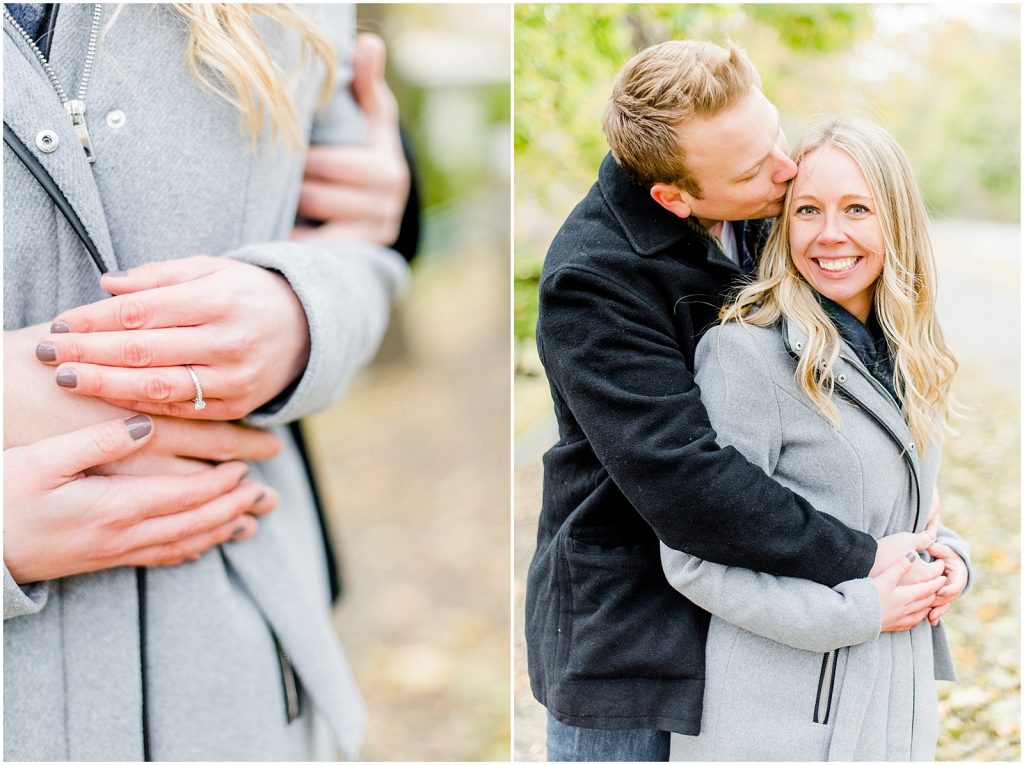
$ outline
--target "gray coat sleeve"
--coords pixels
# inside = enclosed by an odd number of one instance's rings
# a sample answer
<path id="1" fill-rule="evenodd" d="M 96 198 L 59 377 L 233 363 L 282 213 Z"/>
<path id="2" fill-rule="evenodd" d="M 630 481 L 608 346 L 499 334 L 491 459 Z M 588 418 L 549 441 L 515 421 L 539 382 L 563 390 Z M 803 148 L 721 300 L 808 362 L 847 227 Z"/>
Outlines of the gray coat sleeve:
<path id="1" fill-rule="evenodd" d="M 4 568 L 4 620 L 14 617 L 38 613 L 45 605 L 48 599 L 49 587 L 48 582 L 37 582 L 23 586 L 15 582 L 5 563 Z"/>
<path id="2" fill-rule="evenodd" d="M 310 357 L 306 368 L 296 384 L 288 393 L 251 414 L 246 420 L 250 424 L 263 427 L 289 422 L 325 408 L 339 398 L 356 372 L 373 357 L 387 326 L 392 300 L 406 283 L 408 269 L 403 259 L 391 250 L 367 243 L 356 242 L 311 244 L 278 242 L 250 246 L 228 253 L 227 257 L 280 272 L 287 280 L 301 302 L 307 318 L 310 336 Z"/>
<path id="3" fill-rule="evenodd" d="M 720 618 L 756 634 L 804 650 L 823 652 L 876 639 L 881 628 L 881 608 L 877 588 L 869 578 L 850 580 L 831 588 L 807 580 L 774 576 L 708 562 L 662 545 L 662 562 L 668 581 L 687 598 Z M 771 476 L 781 448 L 782 429 L 772 369 L 778 362 L 767 358 L 764 348 L 748 329 L 735 323 L 710 330 L 696 350 L 696 379 L 720 445 L 733 444 L 744 456 Z"/>

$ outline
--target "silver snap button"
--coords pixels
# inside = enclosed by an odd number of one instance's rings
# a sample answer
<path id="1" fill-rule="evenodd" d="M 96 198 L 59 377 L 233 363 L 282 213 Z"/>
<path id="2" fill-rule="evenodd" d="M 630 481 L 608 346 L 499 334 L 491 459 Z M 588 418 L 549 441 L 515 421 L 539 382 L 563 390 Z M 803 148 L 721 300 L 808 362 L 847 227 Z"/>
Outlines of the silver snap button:
<path id="1" fill-rule="evenodd" d="M 844 374 L 840 374 L 837 379 L 839 383 L 845 383 L 848 377 Z"/>
<path id="2" fill-rule="evenodd" d="M 47 129 L 39 132 L 35 138 L 35 142 L 38 149 L 45 153 L 53 153 L 58 147 L 59 143 L 59 139 L 56 133 L 52 130 Z"/>
<path id="3" fill-rule="evenodd" d="M 908 444 L 908 448 L 910 451 L 914 451 L 916 447 L 915 448 L 915 443 L 912 442 Z"/>
<path id="4" fill-rule="evenodd" d="M 794 347 L 797 351 L 802 350 L 803 346 L 804 345 L 800 342 L 796 342 Z"/>
<path id="5" fill-rule="evenodd" d="M 106 122 L 109 127 L 115 129 L 121 128 L 125 124 L 126 118 L 124 112 L 120 110 L 112 110 L 106 114 Z"/>

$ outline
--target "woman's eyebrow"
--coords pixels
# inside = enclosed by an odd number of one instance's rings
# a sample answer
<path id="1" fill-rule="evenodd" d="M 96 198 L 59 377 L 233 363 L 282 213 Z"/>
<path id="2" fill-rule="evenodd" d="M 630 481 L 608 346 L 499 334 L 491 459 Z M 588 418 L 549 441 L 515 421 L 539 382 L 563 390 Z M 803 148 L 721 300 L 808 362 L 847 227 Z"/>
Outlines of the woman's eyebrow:
<path id="1" fill-rule="evenodd" d="M 838 197 L 838 201 L 853 200 L 873 200 L 872 196 L 859 193 L 846 193 Z M 818 200 L 819 198 L 812 192 L 804 192 L 794 196 L 794 200 L 805 199 Z"/>

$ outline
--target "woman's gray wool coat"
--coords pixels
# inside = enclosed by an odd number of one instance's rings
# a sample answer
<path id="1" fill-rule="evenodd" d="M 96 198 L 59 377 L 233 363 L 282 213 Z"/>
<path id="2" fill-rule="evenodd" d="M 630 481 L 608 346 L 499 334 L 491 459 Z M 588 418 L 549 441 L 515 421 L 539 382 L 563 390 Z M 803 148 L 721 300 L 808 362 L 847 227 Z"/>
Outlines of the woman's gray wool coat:
<path id="1" fill-rule="evenodd" d="M 830 588 L 804 580 L 777 577 L 708 562 L 662 546 L 662 560 L 668 579 L 680 592 L 713 614 L 709 627 L 703 721 L 700 736 L 672 736 L 673 760 L 933 760 L 938 727 L 935 679 L 954 679 L 953 665 L 942 624 L 933 630 L 926 619 L 909 631 L 880 633 L 881 613 L 878 591 L 870 579 L 852 580 Z M 933 446 L 921 453 L 894 402 L 844 343 L 835 378 L 846 399 L 837 400 L 842 424 L 837 432 L 800 389 L 793 373 L 806 337 L 791 322 L 779 327 L 763 328 L 734 323 L 713 328 L 703 339 L 696 353 L 697 381 L 720 443 L 730 444 L 781 483 L 799 493 L 817 508 L 877 537 L 925 527 L 940 458 L 940 448 Z M 967 546 L 952 532 L 942 527 L 938 536 L 970 564 Z"/>
<path id="2" fill-rule="evenodd" d="M 144 695 L 149 754 L 155 760 L 291 760 L 309 758 L 312 711 L 327 724 L 346 757 L 355 757 L 364 721 L 362 702 L 331 624 L 328 589 L 316 516 L 300 457 L 291 446 L 273 460 L 251 466 L 251 477 L 277 488 L 282 500 L 253 539 L 212 550 L 196 562 L 146 572 L 144 676 L 135 570 L 122 568 L 20 587 L 4 572 L 4 754 L 6 760 L 142 760 Z M 7 21 L 4 25 L 4 119 L 57 182 L 96 242 L 109 270 L 124 270 L 148 261 L 210 253 L 280 271 L 306 308 L 311 338 L 310 362 L 293 393 L 276 411 L 251 417 L 251 424 L 275 427 L 325 407 L 338 398 L 354 373 L 373 354 L 387 322 L 390 300 L 406 278 L 405 264 L 395 253 L 375 246 L 288 243 L 304 166 L 304 154 L 262 138 L 255 151 L 234 107 L 200 87 L 185 69 L 185 25 L 169 6 L 125 5 L 100 43 L 86 101 L 96 164 L 90 167 L 64 110 L 35 56 Z M 51 321 L 59 311 L 108 297 L 99 286 L 96 265 L 38 183 L 4 146 L 4 329 Z M 354 21 L 351 6 L 306 7 L 336 46 L 341 64 L 336 95 L 329 107 L 313 116 L 323 68 L 310 66 L 296 99 L 298 112 L 312 143 L 349 143 L 362 139 L 363 124 L 348 93 Z M 57 22 L 50 60 L 66 90 L 77 89 L 89 36 L 91 5 L 63 4 Z M 286 71 L 297 62 L 297 38 L 272 24 L 262 25 L 274 58 Z M 304 687 L 302 715 L 288 724 L 283 689 L 284 667 L 275 640 Z M 58 135 L 57 149 L 47 154 L 36 147 L 36 135 L 47 128 Z M 124 112 L 123 124 L 104 120 L 113 109 Z"/>

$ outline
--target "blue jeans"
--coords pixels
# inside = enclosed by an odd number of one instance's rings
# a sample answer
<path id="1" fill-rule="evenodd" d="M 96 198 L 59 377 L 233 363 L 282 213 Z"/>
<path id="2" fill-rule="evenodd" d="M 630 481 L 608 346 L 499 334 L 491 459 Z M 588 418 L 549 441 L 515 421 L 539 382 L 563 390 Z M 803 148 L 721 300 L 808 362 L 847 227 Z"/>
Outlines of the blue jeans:
<path id="1" fill-rule="evenodd" d="M 659 762 L 668 760 L 670 735 L 667 731 L 633 729 L 625 730 L 600 730 L 567 725 L 557 721 L 548 711 L 547 742 L 547 761 L 552 762 Z"/>

